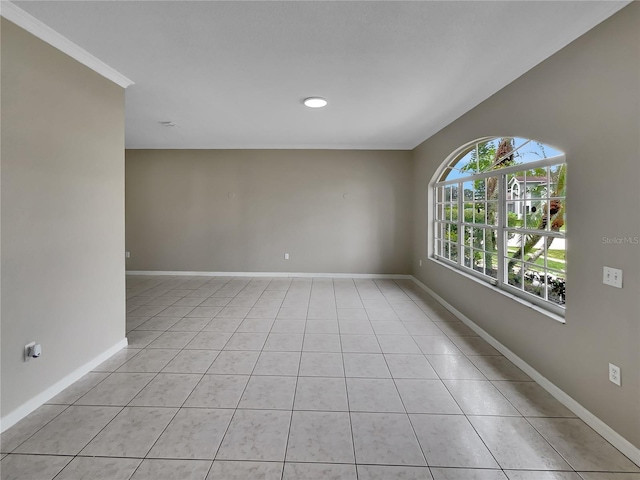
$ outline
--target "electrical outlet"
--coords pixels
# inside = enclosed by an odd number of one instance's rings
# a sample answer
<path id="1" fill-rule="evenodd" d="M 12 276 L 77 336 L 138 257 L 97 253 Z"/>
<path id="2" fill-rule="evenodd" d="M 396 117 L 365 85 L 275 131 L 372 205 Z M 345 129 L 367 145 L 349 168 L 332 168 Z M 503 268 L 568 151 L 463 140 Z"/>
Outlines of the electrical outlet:
<path id="1" fill-rule="evenodd" d="M 609 364 L 609 380 L 613 383 L 619 386 L 621 386 L 621 372 L 620 367 L 617 366 L 610 363 Z"/>
<path id="2" fill-rule="evenodd" d="M 284 259 L 287 260 L 289 260 L 289 253 L 285 253 L 284 255 Z"/>
<path id="3" fill-rule="evenodd" d="M 34 342 L 30 342 L 30 343 L 24 346 L 24 361 L 26 362 L 30 360 L 32 358 L 31 355 L 32 348 L 35 346 L 35 340 Z"/>
<path id="4" fill-rule="evenodd" d="M 128 258 L 126 259 L 130 258 L 131 254 L 129 251 L 126 251 L 125 254 L 125 258 Z"/>
<path id="5" fill-rule="evenodd" d="M 622 280 L 623 274 L 622 270 L 610 267 L 604 266 L 603 269 L 603 284 L 608 285 L 618 288 L 622 288 Z"/>
<path id="6" fill-rule="evenodd" d="M 419 259 L 419 266 L 422 267 L 422 259 Z"/>

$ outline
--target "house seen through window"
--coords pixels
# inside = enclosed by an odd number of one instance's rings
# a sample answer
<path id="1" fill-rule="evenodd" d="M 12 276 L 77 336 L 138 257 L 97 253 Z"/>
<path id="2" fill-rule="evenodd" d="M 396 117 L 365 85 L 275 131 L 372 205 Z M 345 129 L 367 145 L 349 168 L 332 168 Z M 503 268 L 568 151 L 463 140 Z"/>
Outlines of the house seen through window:
<path id="1" fill-rule="evenodd" d="M 566 191 L 567 167 L 564 153 L 538 142 L 522 138 L 497 137 L 478 140 L 459 149 L 446 160 L 433 186 L 433 254 L 434 258 L 556 313 L 563 315 L 566 298 Z"/>

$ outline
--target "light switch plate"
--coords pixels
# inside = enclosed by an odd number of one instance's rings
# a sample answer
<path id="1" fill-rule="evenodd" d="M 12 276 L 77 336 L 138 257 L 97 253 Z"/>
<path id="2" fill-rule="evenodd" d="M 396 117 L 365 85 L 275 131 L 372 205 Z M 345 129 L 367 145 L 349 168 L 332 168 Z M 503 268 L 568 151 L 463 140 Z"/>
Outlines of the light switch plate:
<path id="1" fill-rule="evenodd" d="M 618 288 L 622 288 L 622 281 L 623 273 L 621 269 L 616 269 L 611 267 L 603 266 L 603 284 Z"/>

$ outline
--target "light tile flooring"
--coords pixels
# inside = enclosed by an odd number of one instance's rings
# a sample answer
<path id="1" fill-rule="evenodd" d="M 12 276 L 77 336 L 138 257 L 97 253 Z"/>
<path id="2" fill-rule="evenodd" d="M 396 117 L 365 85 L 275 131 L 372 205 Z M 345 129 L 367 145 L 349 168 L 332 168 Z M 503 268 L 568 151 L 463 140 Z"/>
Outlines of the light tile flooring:
<path id="1" fill-rule="evenodd" d="M 2 480 L 215 480 L 430 479 L 593 480 L 640 480 L 640 469 L 554 399 L 504 357 L 409 281 L 311 278 L 128 277 L 127 321 L 129 346 L 2 435 Z"/>

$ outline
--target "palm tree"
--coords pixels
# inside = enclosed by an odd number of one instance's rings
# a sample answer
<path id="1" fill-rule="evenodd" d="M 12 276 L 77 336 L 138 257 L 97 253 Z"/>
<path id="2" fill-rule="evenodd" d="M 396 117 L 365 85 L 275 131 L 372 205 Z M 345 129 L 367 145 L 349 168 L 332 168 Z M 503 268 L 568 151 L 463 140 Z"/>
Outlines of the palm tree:
<path id="1" fill-rule="evenodd" d="M 513 143 L 512 138 L 502 138 L 496 150 L 494 159 L 491 165 L 490 169 L 495 170 L 509 166 L 514 164 Z M 488 177 L 486 187 L 486 198 L 488 201 L 497 199 L 498 177 Z M 487 223 L 490 225 L 495 225 L 497 212 L 494 204 L 487 204 Z M 497 251 L 497 240 L 495 230 L 491 230 L 490 238 L 486 239 L 489 245 L 485 252 L 489 252 Z M 492 254 L 486 253 L 486 261 L 485 268 L 493 268 Z"/>

